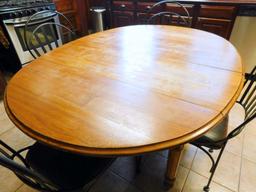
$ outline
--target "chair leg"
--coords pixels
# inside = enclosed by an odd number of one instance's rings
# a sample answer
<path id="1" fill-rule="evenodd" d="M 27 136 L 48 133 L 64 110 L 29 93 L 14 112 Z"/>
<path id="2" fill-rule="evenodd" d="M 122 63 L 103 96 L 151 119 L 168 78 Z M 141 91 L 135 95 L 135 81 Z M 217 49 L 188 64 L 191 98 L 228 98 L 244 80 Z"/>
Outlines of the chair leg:
<path id="1" fill-rule="evenodd" d="M 211 182 L 217 167 L 219 163 L 221 157 L 225 148 L 226 143 L 221 149 L 218 156 L 216 161 L 210 171 L 211 173 L 210 177 L 207 184 L 203 189 L 205 192 L 209 192 L 210 190 L 209 185 L 210 187 Z"/>
<path id="2" fill-rule="evenodd" d="M 137 174 L 141 172 L 141 168 L 142 156 L 140 155 L 141 156 L 136 156 L 135 159 L 136 163 L 135 161 L 136 165 L 136 172 Z"/>
<path id="3" fill-rule="evenodd" d="M 210 159 L 212 163 L 212 165 L 210 171 L 211 173 L 215 164 L 215 162 L 213 158 L 209 152 L 201 146 L 199 145 L 193 145 L 197 147 L 205 153 Z"/>

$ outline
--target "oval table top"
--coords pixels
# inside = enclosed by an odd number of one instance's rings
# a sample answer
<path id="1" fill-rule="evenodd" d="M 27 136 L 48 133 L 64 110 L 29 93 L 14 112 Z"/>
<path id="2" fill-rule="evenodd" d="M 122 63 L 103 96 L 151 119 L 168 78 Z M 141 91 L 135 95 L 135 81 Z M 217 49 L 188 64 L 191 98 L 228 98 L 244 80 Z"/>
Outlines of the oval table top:
<path id="1" fill-rule="evenodd" d="M 226 40 L 213 34 L 195 29 L 170 26 L 160 26 L 141 25 L 113 29 L 87 36 L 67 44 L 50 52 L 36 60 L 18 72 L 11 80 L 8 85 L 5 96 L 5 107 L 10 118 L 23 132 L 35 139 L 52 146 L 83 154 L 104 155 L 120 155 L 137 154 L 166 148 L 185 143 L 200 136 L 207 131 L 227 114 L 235 102 L 241 91 L 244 79 L 243 70 L 241 59 L 235 48 Z"/>

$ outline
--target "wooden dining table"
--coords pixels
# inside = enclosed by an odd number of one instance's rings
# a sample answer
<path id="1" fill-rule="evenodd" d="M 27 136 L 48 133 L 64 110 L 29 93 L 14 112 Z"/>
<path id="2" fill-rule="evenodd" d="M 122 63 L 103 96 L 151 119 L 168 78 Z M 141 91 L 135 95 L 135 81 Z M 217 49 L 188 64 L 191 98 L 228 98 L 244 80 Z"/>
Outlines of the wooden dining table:
<path id="1" fill-rule="evenodd" d="M 218 123 L 227 115 L 237 99 L 243 87 L 244 75 L 241 59 L 237 51 L 230 42 L 216 35 L 195 29 L 171 26 L 149 25 L 138 25 L 112 29 L 87 36 L 68 43 L 42 56 L 23 68 L 9 81 L 5 94 L 5 106 L 8 116 L 20 130 L 37 141 L 56 148 L 74 153 L 97 156 L 124 156 L 137 155 L 160 150 L 169 149 L 169 153 L 165 177 L 165 182 L 171 186 L 174 181 L 183 145 L 199 137 Z"/>

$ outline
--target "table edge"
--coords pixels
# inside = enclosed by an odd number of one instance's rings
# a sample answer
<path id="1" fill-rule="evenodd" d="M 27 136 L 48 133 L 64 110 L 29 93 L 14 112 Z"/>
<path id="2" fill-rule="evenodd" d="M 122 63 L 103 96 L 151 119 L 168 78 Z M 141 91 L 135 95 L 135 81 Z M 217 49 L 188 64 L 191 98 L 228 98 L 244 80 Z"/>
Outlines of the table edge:
<path id="1" fill-rule="evenodd" d="M 149 152 L 162 150 L 167 149 L 190 142 L 190 141 L 194 140 L 204 134 L 208 131 L 225 117 L 236 101 L 242 91 L 243 85 L 244 76 L 242 72 L 242 76 L 240 84 L 235 94 L 226 107 L 207 124 L 202 127 L 197 129 L 197 130 L 183 136 L 174 139 L 153 144 L 135 147 L 117 148 L 99 148 L 83 147 L 65 143 L 49 138 L 34 131 L 25 125 L 16 118 L 9 108 L 7 98 L 7 94 L 8 84 L 4 94 L 4 106 L 7 114 L 11 121 L 24 133 L 37 141 L 52 147 L 63 150 L 71 152 L 85 155 L 102 156 L 116 156 L 135 155 Z"/>

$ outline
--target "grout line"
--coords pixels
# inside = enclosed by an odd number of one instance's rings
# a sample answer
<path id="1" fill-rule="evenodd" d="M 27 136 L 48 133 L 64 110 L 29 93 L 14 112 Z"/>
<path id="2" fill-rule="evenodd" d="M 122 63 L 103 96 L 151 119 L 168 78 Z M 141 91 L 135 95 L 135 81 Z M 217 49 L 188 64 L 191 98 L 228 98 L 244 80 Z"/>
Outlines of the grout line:
<path id="1" fill-rule="evenodd" d="M 13 129 L 17 128 L 18 129 L 14 124 L 13 127 L 12 127 L 5 131 L 0 134 L 0 137 Z"/>
<path id="2" fill-rule="evenodd" d="M 251 163 L 256 165 L 256 161 L 255 160 L 251 160 L 251 159 L 245 156 L 242 156 L 242 160 L 243 159 L 250 162 Z"/>
<path id="3" fill-rule="evenodd" d="M 139 188 L 135 185 L 134 185 L 129 181 L 125 178 L 112 170 L 109 170 L 110 172 L 118 177 L 126 183 L 133 187 L 137 190 L 143 192 L 144 192 L 144 190 Z"/>
<path id="4" fill-rule="evenodd" d="M 15 191 L 16 192 L 20 189 L 21 189 L 24 184 L 23 182 Z"/>
<path id="5" fill-rule="evenodd" d="M 212 181 L 211 183 L 214 183 L 221 186 L 222 187 L 228 189 L 230 191 L 235 192 L 237 191 L 235 191 L 232 189 L 231 189 L 228 187 L 220 183 L 213 180 Z M 198 172 L 193 170 L 190 170 L 193 172 L 205 178 L 209 179 L 209 177 L 205 176 Z"/>
<path id="6" fill-rule="evenodd" d="M 212 182 L 221 186 L 233 192 L 237 192 L 232 189 L 228 187 L 221 183 L 220 183 L 213 178 L 212 181 Z M 209 179 L 209 176 L 206 176 L 202 174 L 196 170 L 191 170 L 193 169 L 189 170 L 199 175 L 208 179 Z M 231 153 L 231 152 L 227 151 L 224 150 L 224 153 L 222 154 L 226 153 L 230 153 L 233 155 L 240 158 L 243 157 L 236 154 Z M 241 180 L 237 181 L 240 182 L 240 181 Z M 198 148 L 197 151 L 198 153 Z"/>
<path id="7" fill-rule="evenodd" d="M 240 191 L 241 177 L 242 170 L 243 156 L 244 147 L 245 137 L 245 133 L 246 135 L 245 131 L 243 134 L 242 143 L 242 149 L 241 153 L 240 166 L 239 178 L 238 187 L 238 192 Z"/>
<path id="8" fill-rule="evenodd" d="M 218 182 L 213 179 L 212 178 L 212 182 L 210 183 L 214 183 L 219 185 L 233 192 L 237 192 L 232 189 L 226 186 L 221 183 Z M 194 170 L 190 170 L 193 172 L 199 175 L 208 179 L 209 179 L 209 177 L 202 174 Z"/>
<path id="9" fill-rule="evenodd" d="M 197 153 L 198 152 L 198 148 L 196 148 L 196 151 L 192 160 L 192 162 L 188 170 L 189 170 L 185 180 L 182 186 L 181 191 L 182 192 L 184 189 L 190 173 L 190 171 L 193 171 L 191 169 Z"/>

